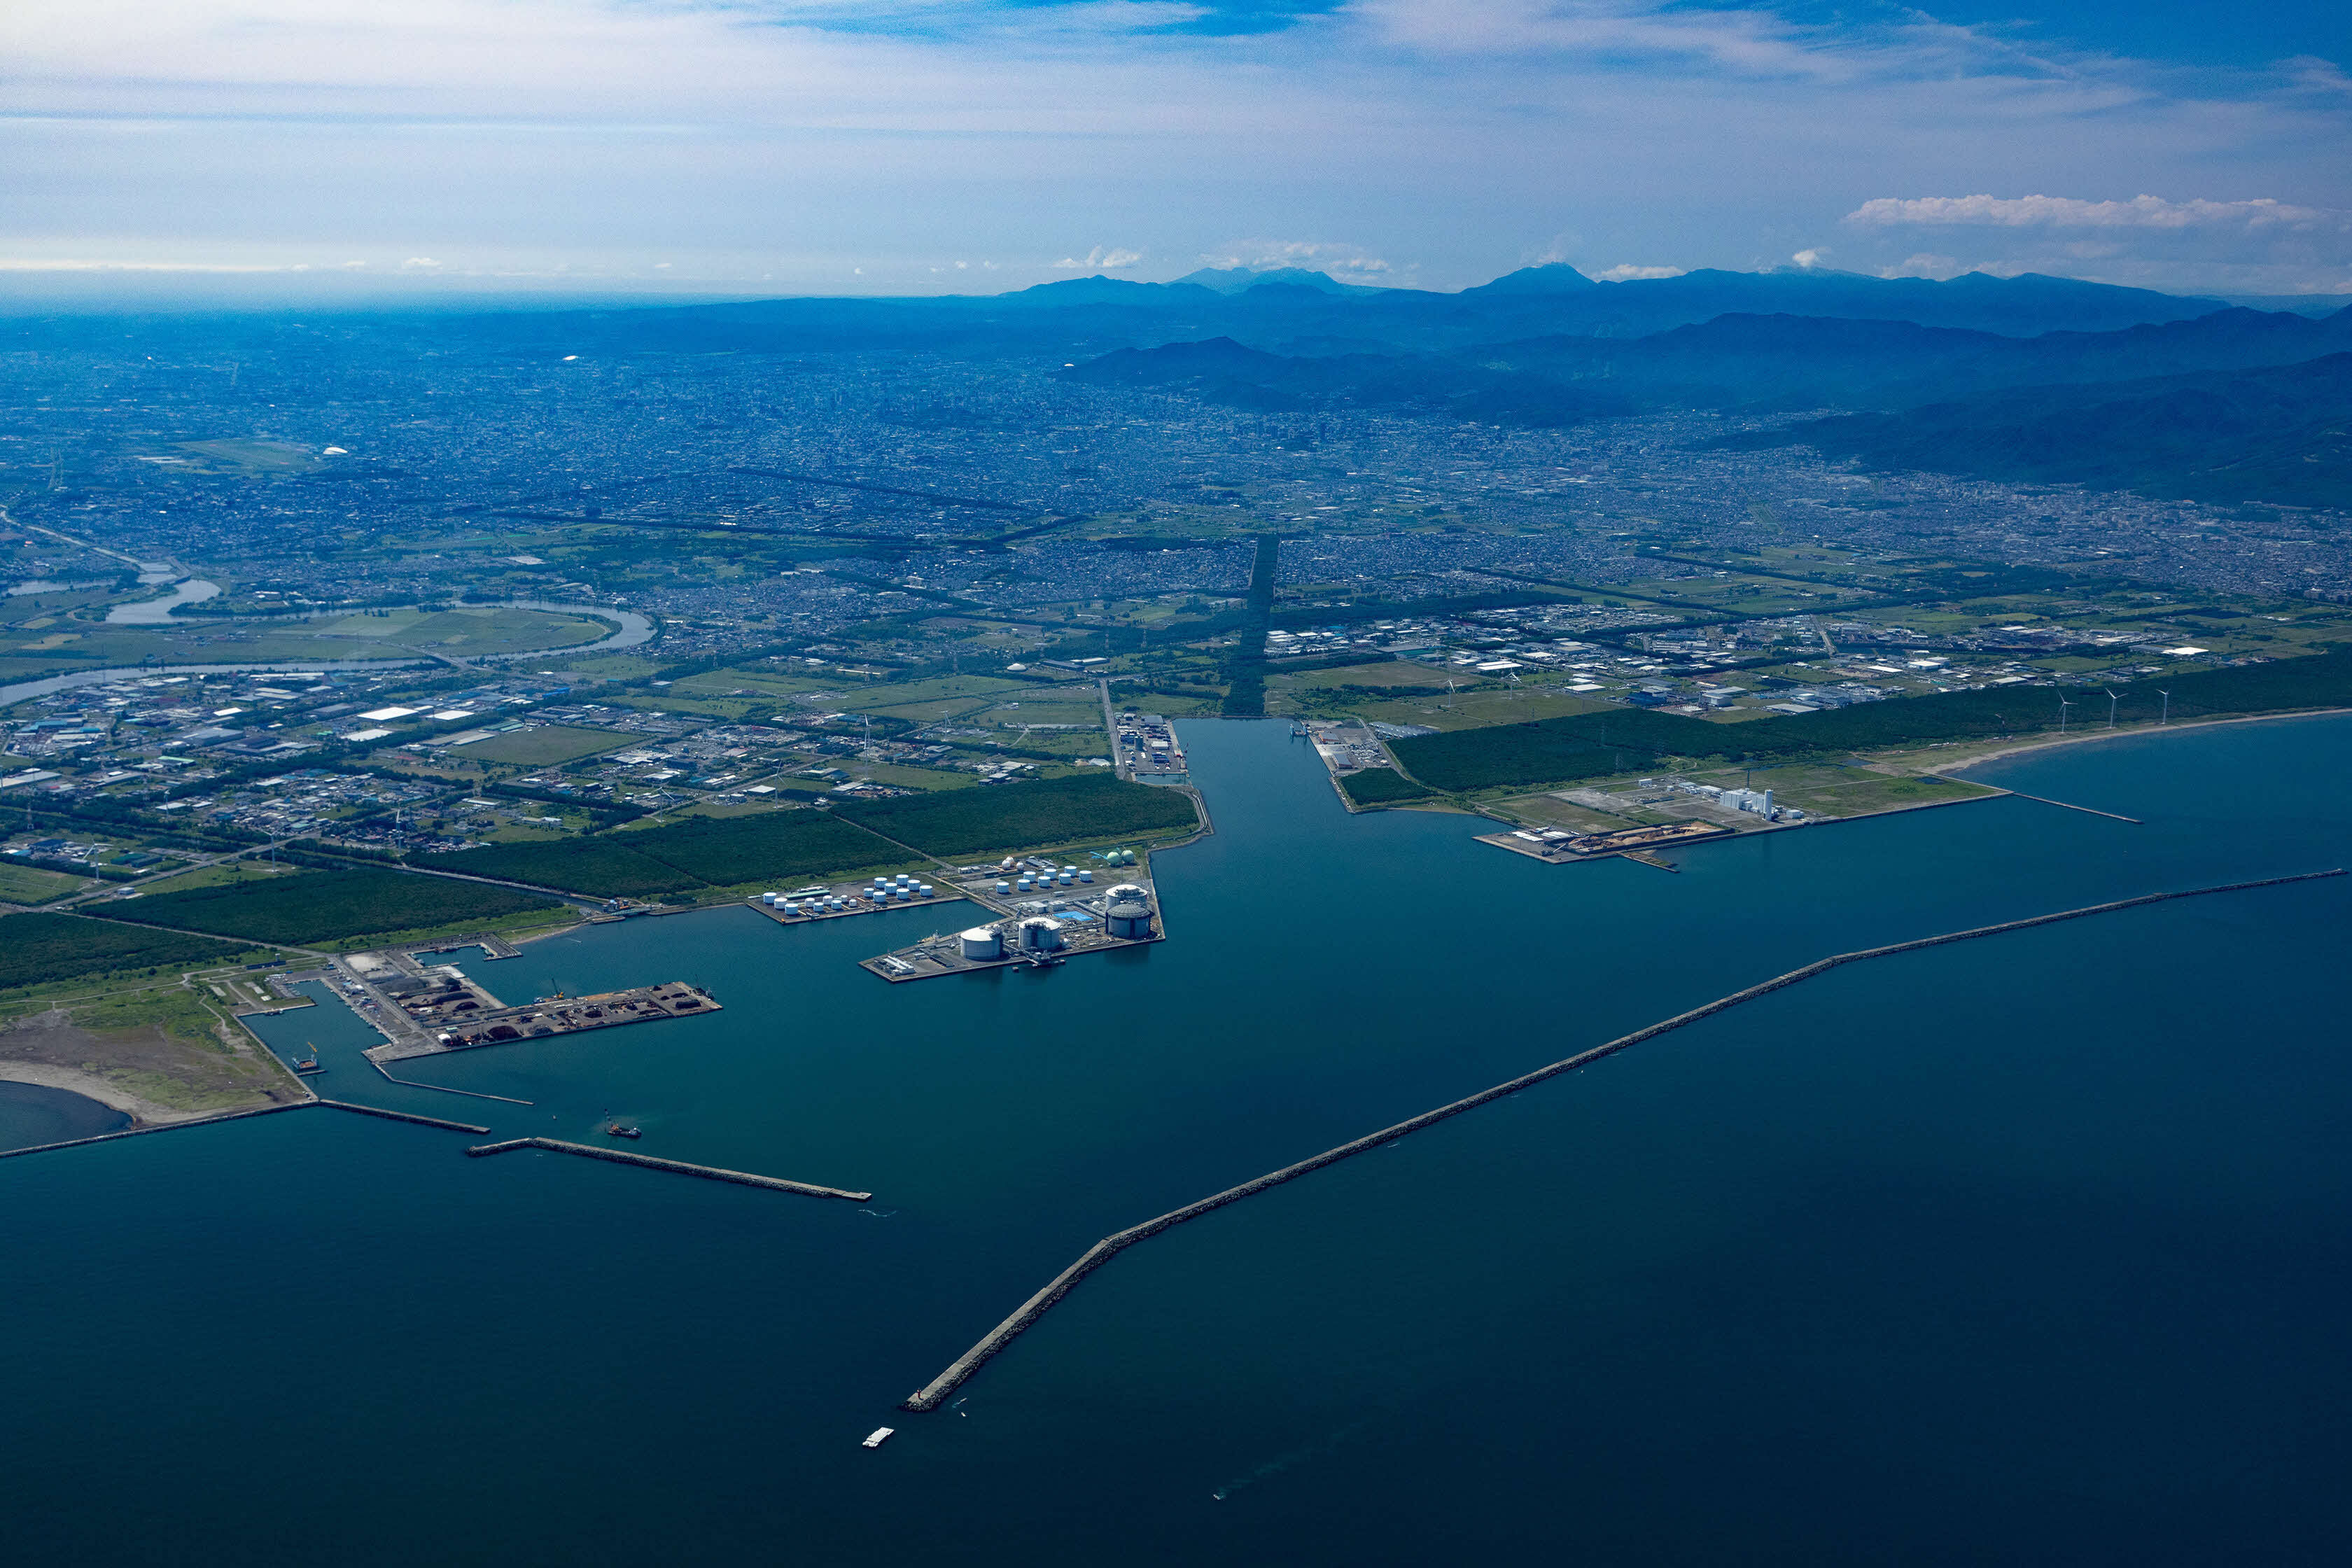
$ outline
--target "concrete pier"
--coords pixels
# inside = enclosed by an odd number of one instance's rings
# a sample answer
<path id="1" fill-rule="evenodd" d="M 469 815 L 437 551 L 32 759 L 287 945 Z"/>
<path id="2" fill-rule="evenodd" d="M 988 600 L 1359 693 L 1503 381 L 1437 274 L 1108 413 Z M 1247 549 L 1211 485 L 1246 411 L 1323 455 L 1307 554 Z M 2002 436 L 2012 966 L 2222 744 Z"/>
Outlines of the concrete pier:
<path id="1" fill-rule="evenodd" d="M 2347 875 L 2339 868 L 2147 895 L 1848 952 L 1832 955 L 1287 1166 L 1104 1237 L 936 1377 L 902 1403 L 900 1408 L 918 1413 L 935 1409 L 987 1361 L 1037 1321 L 1080 1280 L 1129 1246 L 1172 1226 L 1560 1075 L 1846 963 L 1958 942 L 2179 899 L 2279 886 Z"/>
<path id="2" fill-rule="evenodd" d="M 534 1136 L 471 1147 L 465 1152 L 471 1157 L 481 1157 L 523 1149 L 538 1149 L 714 1180 L 819 1197 L 868 1202 L 874 1194 L 835 1188 L 650 1156 L 625 1151 Z"/>

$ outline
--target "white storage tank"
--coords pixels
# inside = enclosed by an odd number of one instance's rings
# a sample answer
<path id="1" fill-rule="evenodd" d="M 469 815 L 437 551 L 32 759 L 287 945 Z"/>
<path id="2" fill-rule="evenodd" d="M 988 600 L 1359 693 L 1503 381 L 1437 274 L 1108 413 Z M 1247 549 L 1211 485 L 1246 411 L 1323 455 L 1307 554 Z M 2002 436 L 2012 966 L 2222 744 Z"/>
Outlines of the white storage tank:
<path id="1" fill-rule="evenodd" d="M 989 926 L 979 926 L 961 931 L 960 938 L 961 956 L 968 961 L 992 961 L 1002 956 L 1002 940 L 996 929 Z"/>
<path id="2" fill-rule="evenodd" d="M 916 891 L 919 897 L 928 898 L 935 896 L 935 889 L 933 884 L 924 883 L 918 885 Z"/>
<path id="3" fill-rule="evenodd" d="M 1009 894 L 1013 889 L 1013 885 L 1007 881 L 1001 879 L 995 883 L 995 892 L 1001 895 Z"/>
<path id="4" fill-rule="evenodd" d="M 772 891 L 761 893 L 760 900 L 765 906 L 773 907 L 779 902 L 781 896 L 778 892 Z"/>
<path id="5" fill-rule="evenodd" d="M 1063 923 L 1047 916 L 1033 916 L 1022 921 L 1019 929 L 1020 946 L 1024 952 L 1045 952 L 1058 950 L 1063 944 Z"/>
<path id="6" fill-rule="evenodd" d="M 1111 889 L 1105 900 L 1105 925 L 1108 935 L 1123 940 L 1140 940 L 1151 937 L 1152 902 L 1147 890 L 1134 884 L 1123 884 Z"/>
<path id="7" fill-rule="evenodd" d="M 1094 874 L 1091 869 L 1081 869 L 1077 874 L 1078 882 L 1091 884 L 1095 881 Z"/>
<path id="8" fill-rule="evenodd" d="M 798 914 L 800 907 L 796 900 L 787 899 L 779 901 L 777 908 L 782 912 L 788 914 Z"/>

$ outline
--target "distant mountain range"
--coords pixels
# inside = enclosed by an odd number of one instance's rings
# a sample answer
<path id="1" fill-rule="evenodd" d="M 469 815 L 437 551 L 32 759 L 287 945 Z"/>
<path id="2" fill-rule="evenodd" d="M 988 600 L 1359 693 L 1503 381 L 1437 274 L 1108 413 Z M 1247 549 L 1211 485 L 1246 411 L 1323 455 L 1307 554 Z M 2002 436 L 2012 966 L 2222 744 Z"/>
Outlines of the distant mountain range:
<path id="1" fill-rule="evenodd" d="M 1079 277 L 993 297 L 774 300 L 698 306 L 371 318 L 431 349 L 509 354 L 908 351 L 973 360 L 1043 361 L 1087 385 L 1160 390 L 1261 411 L 1381 407 L 1498 424 L 1551 426 L 1680 407 L 1753 414 L 1836 413 L 1747 443 L 1810 442 L 1875 465 L 2014 479 L 2062 479 L 2218 500 L 2342 505 L 2347 488 L 2342 368 L 2352 349 L 2352 307 L 2324 315 L 2306 299 L 2282 311 L 2045 276 L 1883 279 L 1817 268 L 1720 272 L 1603 283 L 1559 263 L 1527 268 L 1460 293 L 1367 289 L 1301 268 L 1208 268 L 1168 283 Z M 205 342 L 294 330 L 279 322 L 150 320 L 142 331 Z M 119 321 L 0 324 L 0 340 L 94 332 L 119 344 Z"/>

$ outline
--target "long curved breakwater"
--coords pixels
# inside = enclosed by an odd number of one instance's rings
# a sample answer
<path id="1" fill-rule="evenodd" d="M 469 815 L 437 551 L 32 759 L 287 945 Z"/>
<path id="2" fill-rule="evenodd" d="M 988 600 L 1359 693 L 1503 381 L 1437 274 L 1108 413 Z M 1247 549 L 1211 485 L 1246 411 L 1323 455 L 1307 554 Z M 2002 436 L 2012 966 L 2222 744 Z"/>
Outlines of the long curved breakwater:
<path id="1" fill-rule="evenodd" d="M 929 1383 L 901 1403 L 899 1408 L 915 1413 L 935 1410 L 987 1362 L 1038 1321 L 1080 1281 L 1123 1249 L 1171 1227 L 1509 1095 L 1844 964 L 2181 899 L 2273 887 L 2344 876 L 2345 868 L 2149 894 L 1829 956 L 1256 1178 L 1100 1239 Z"/>
<path id="2" fill-rule="evenodd" d="M 845 1190 L 790 1180 L 701 1165 L 607 1148 L 534 1136 L 469 1147 L 465 1152 L 475 1158 L 528 1148 L 543 1150 L 719 1181 L 819 1197 L 866 1202 L 872 1198 L 872 1193 Z"/>
<path id="3" fill-rule="evenodd" d="M 56 1142 L 0 1151 L 0 1159 L 37 1153 L 189 1128 L 208 1127 L 233 1121 L 315 1108 L 333 1109 L 438 1129 L 479 1135 L 488 1133 L 488 1128 L 381 1108 L 326 1099 L 312 1099 L 292 1102 L 129 1129 Z"/>

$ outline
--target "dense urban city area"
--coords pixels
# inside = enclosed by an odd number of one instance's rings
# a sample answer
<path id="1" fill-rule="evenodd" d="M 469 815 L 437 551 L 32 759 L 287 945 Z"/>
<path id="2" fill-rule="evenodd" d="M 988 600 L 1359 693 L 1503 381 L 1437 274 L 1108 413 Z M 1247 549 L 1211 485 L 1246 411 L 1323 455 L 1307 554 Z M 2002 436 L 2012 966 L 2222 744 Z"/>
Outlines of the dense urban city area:
<path id="1" fill-rule="evenodd" d="M 1486 843 L 1553 860 L 1682 843 L 1989 794 L 1946 773 L 1992 750 L 2105 729 L 2341 703 L 2351 569 L 2341 511 L 2162 484 L 2028 483 L 1871 464 L 1808 432 L 1834 401 L 1664 393 L 1601 409 L 1574 375 L 1503 395 L 1459 353 L 1399 391 L 1286 317 L 1249 349 L 1219 335 L 1168 374 L 1161 321 L 1107 283 L 1013 322 L 912 332 L 700 312 L 16 321 L 5 335 L 11 407 L 0 434 L 0 680 L 5 681 L 0 897 L 15 906 L 0 1006 L 65 1027 L 55 998 L 107 973 L 164 976 L 91 1021 L 179 1031 L 184 1060 L 140 1069 L 158 1103 L 225 1107 L 272 1090 L 204 1057 L 250 1051 L 215 1007 L 283 1005 L 181 974 L 426 942 L 777 896 L 814 879 L 792 918 L 880 907 L 929 876 L 1006 919 L 997 953 L 1022 954 L 1021 921 L 1086 924 L 1118 900 L 1076 882 L 1148 851 L 1207 827 L 1183 763 L 1183 720 L 1269 716 L 1316 744 L 1348 809 L 1435 808 L 1492 818 Z M 2337 323 L 2112 289 L 2095 301 L 2102 332 L 2172 333 L 2169 365 L 2215 363 L 2214 334 L 2293 336 L 2285 354 L 2326 350 Z M 1195 308 L 1226 324 L 1355 307 L 1292 277 Z"/>

